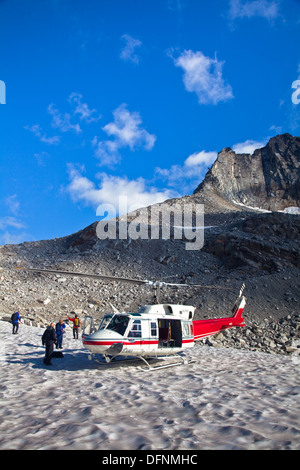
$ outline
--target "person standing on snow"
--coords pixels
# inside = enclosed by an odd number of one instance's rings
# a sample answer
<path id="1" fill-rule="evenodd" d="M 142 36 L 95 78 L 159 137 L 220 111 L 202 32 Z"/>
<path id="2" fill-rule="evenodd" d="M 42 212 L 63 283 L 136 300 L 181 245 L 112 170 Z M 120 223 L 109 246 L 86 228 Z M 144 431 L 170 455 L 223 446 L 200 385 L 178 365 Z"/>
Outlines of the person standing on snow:
<path id="1" fill-rule="evenodd" d="M 19 333 L 18 332 L 19 327 L 19 323 L 21 319 L 19 312 L 12 313 L 11 320 L 13 327 L 12 333 L 15 334 Z"/>
<path id="2" fill-rule="evenodd" d="M 74 318 L 68 317 L 69 320 L 73 322 L 73 337 L 74 339 L 78 339 L 78 332 L 80 325 L 80 320 L 77 315 L 76 313 Z"/>
<path id="3" fill-rule="evenodd" d="M 55 331 L 55 327 L 54 323 L 50 323 L 47 327 L 42 337 L 42 342 L 43 346 L 46 346 L 46 350 L 44 360 L 44 364 L 47 365 L 52 365 L 51 360 L 54 348 L 54 344 L 58 343 L 57 342 L 57 336 Z"/>
<path id="4" fill-rule="evenodd" d="M 63 336 L 65 332 L 64 329 L 65 331 L 66 326 L 63 320 L 58 320 L 60 321 L 56 324 L 56 328 L 57 342 L 56 348 L 62 349 L 62 346 Z"/>

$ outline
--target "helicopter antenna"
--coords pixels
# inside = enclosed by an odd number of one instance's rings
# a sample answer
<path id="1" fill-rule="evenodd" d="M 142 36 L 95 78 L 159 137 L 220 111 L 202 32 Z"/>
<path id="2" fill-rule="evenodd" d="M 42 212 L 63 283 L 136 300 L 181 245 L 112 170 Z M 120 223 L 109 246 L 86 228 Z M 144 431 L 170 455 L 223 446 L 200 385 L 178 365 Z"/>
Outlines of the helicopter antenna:
<path id="1" fill-rule="evenodd" d="M 245 285 L 244 282 L 240 290 L 239 295 L 239 299 L 241 297 L 245 288 Z"/>
<path id="2" fill-rule="evenodd" d="M 242 296 L 243 292 L 245 288 L 245 284 L 243 283 L 239 292 L 239 295 L 235 302 L 234 306 L 233 306 L 232 311 L 234 314 L 237 310 L 238 304 Z"/>
<path id="3" fill-rule="evenodd" d="M 111 308 L 113 309 L 114 313 L 119 314 L 120 313 L 116 307 L 111 303 L 110 304 Z"/>

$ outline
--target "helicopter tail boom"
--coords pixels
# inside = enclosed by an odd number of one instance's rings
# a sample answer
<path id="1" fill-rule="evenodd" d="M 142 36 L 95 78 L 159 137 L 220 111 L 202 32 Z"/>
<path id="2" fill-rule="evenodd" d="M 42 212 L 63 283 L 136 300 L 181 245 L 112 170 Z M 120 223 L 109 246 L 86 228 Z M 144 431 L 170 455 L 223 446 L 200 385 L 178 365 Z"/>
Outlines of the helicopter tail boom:
<path id="1" fill-rule="evenodd" d="M 204 337 L 219 333 L 220 331 L 234 327 L 241 327 L 245 326 L 244 318 L 242 316 L 246 301 L 245 297 L 241 296 L 243 297 L 239 297 L 234 306 L 233 311 L 233 316 L 223 318 L 193 321 L 194 333 L 194 341 L 198 340 Z"/>

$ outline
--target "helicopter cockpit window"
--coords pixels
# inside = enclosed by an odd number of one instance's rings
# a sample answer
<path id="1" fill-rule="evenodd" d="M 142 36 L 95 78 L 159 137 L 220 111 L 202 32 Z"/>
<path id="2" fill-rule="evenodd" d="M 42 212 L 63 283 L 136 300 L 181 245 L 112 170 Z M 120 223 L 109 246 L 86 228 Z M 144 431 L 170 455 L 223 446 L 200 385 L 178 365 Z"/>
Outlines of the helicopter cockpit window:
<path id="1" fill-rule="evenodd" d="M 141 320 L 134 320 L 134 321 L 132 325 L 131 329 L 128 335 L 128 337 L 139 337 L 139 339 L 142 335 L 141 326 Z"/>
<path id="2" fill-rule="evenodd" d="M 108 314 L 104 316 L 100 324 L 99 329 L 99 330 L 104 329 L 106 328 L 110 321 L 113 316 L 113 314 Z"/>
<path id="3" fill-rule="evenodd" d="M 121 335 L 125 335 L 124 334 L 127 328 L 129 321 L 129 317 L 125 315 L 121 315 L 115 314 L 111 319 L 107 327 L 107 329 L 115 331 Z"/>

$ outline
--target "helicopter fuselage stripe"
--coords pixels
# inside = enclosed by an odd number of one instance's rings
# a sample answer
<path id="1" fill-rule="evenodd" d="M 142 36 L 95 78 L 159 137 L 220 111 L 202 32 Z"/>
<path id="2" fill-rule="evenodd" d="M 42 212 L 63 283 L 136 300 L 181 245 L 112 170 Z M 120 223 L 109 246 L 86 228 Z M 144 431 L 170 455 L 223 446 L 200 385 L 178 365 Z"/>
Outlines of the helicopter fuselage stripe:
<path id="1" fill-rule="evenodd" d="M 84 345 L 99 346 L 110 346 L 114 345 L 118 343 L 122 344 L 125 346 L 131 346 L 150 345 L 157 345 L 159 344 L 158 340 L 138 340 L 127 342 L 129 341 L 110 341 L 90 340 L 84 340 L 83 343 Z M 194 338 L 190 338 L 188 339 L 183 339 L 181 344 L 185 344 L 194 342 Z"/>

